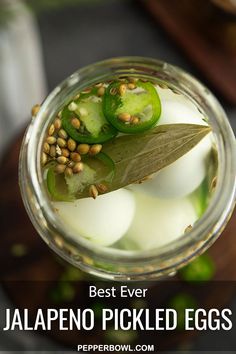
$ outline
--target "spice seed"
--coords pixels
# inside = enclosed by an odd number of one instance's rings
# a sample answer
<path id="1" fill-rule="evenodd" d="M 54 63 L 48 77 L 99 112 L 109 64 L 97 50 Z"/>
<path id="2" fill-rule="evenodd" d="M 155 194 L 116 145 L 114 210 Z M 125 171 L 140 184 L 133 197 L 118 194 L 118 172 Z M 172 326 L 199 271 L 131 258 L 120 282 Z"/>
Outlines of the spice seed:
<path id="1" fill-rule="evenodd" d="M 41 161 L 42 165 L 45 165 L 47 162 L 47 155 L 43 152 L 41 157 Z"/>
<path id="2" fill-rule="evenodd" d="M 61 156 L 57 158 L 57 160 L 59 164 L 63 164 L 63 165 L 67 163 L 68 161 L 68 159 L 66 157 L 62 156 Z"/>
<path id="3" fill-rule="evenodd" d="M 101 193 L 103 193 L 107 192 L 108 188 L 107 186 L 101 183 L 96 185 L 97 190 Z"/>
<path id="4" fill-rule="evenodd" d="M 89 194 L 91 198 L 92 196 L 93 200 L 94 198 L 95 200 L 98 195 L 98 191 L 95 185 L 91 185 L 89 189 Z"/>
<path id="5" fill-rule="evenodd" d="M 193 226 L 192 228 L 192 225 L 189 225 L 185 228 L 184 233 L 186 233 L 192 230 Z"/>
<path id="6" fill-rule="evenodd" d="M 50 150 L 49 155 L 53 158 L 57 157 L 56 156 L 56 149 L 55 145 L 52 145 L 50 148 Z"/>
<path id="7" fill-rule="evenodd" d="M 59 147 L 64 148 L 66 147 L 67 143 L 65 139 L 59 137 L 57 140 L 57 145 L 58 143 Z"/>
<path id="8" fill-rule="evenodd" d="M 68 149 L 62 148 L 61 151 L 62 156 L 67 157 L 71 156 L 70 155 L 70 153 Z"/>
<path id="9" fill-rule="evenodd" d="M 76 148 L 76 144 L 77 145 L 75 141 L 73 139 L 69 138 L 67 144 L 69 150 L 73 152 Z"/>
<path id="10" fill-rule="evenodd" d="M 46 142 L 45 142 L 43 147 L 43 151 L 47 154 L 49 154 L 50 150 L 50 145 Z"/>
<path id="11" fill-rule="evenodd" d="M 81 157 L 79 153 L 73 152 L 70 154 L 70 156 L 72 160 L 72 161 L 76 162 L 80 162 L 81 161 Z"/>
<path id="12" fill-rule="evenodd" d="M 136 86 L 134 83 L 129 83 L 128 85 L 128 89 L 133 90 L 137 87 Z"/>
<path id="13" fill-rule="evenodd" d="M 54 124 L 51 124 L 48 130 L 48 135 L 51 136 L 52 136 L 55 130 Z"/>
<path id="14" fill-rule="evenodd" d="M 81 124 L 79 119 L 77 118 L 73 118 L 71 121 L 72 126 L 77 129 L 79 129 Z"/>
<path id="15" fill-rule="evenodd" d="M 61 120 L 58 118 L 56 118 L 54 122 L 54 126 L 56 130 L 59 130 L 61 127 Z"/>
<path id="16" fill-rule="evenodd" d="M 101 97 L 105 94 L 105 88 L 104 87 L 100 87 L 97 92 L 97 94 L 100 98 Z"/>
<path id="17" fill-rule="evenodd" d="M 71 177 L 73 175 L 73 171 L 72 168 L 68 167 L 66 167 L 65 171 L 65 175 L 69 177 Z"/>
<path id="18" fill-rule="evenodd" d="M 37 104 L 33 106 L 31 112 L 32 116 L 35 117 L 39 111 L 40 110 L 40 106 L 41 105 Z"/>
<path id="19" fill-rule="evenodd" d="M 126 92 L 126 90 L 127 88 L 125 84 L 121 84 L 119 87 L 119 93 L 122 97 Z"/>
<path id="20" fill-rule="evenodd" d="M 129 122 L 131 118 L 131 115 L 128 113 L 123 113 L 119 114 L 118 118 L 123 122 Z"/>
<path id="21" fill-rule="evenodd" d="M 68 164 L 69 169 L 70 168 L 73 168 L 75 165 L 76 164 L 72 161 L 71 160 Z"/>
<path id="22" fill-rule="evenodd" d="M 140 121 L 141 120 L 137 117 L 135 116 L 131 118 L 131 123 L 135 125 L 139 123 Z"/>
<path id="23" fill-rule="evenodd" d="M 73 172 L 76 173 L 78 173 L 82 171 L 84 166 L 83 167 L 83 163 L 81 162 L 79 162 L 75 164 L 73 168 Z"/>
<path id="24" fill-rule="evenodd" d="M 91 146 L 89 152 L 90 155 L 95 155 L 99 153 L 100 153 L 100 152 L 102 149 L 102 145 L 100 144 L 95 144 Z"/>
<path id="25" fill-rule="evenodd" d="M 92 89 L 90 88 L 85 88 L 82 92 L 82 94 L 86 94 L 90 93 Z"/>
<path id="26" fill-rule="evenodd" d="M 48 136 L 50 137 L 47 137 L 46 142 L 50 145 L 52 145 L 56 143 L 56 138 L 52 136 Z"/>
<path id="27" fill-rule="evenodd" d="M 59 174 L 65 173 L 64 172 L 66 168 L 66 165 L 62 164 L 58 164 L 55 169 L 55 171 Z"/>
<path id="28" fill-rule="evenodd" d="M 99 88 L 103 86 L 103 83 L 99 83 L 94 86 L 97 88 Z"/>
<path id="29" fill-rule="evenodd" d="M 78 153 L 82 155 L 84 155 L 88 153 L 90 148 L 91 147 L 87 144 L 79 144 L 77 148 Z"/>
<path id="30" fill-rule="evenodd" d="M 69 138 L 68 137 L 68 134 L 67 133 L 64 129 L 60 129 L 58 133 L 59 137 L 65 139 Z"/>

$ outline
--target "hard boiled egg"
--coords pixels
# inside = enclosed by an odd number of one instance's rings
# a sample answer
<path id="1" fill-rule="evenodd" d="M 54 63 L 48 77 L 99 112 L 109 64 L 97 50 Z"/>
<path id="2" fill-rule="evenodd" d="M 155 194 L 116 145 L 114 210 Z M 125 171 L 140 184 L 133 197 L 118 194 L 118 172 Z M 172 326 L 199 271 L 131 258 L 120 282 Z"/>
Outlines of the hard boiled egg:
<path id="1" fill-rule="evenodd" d="M 178 94 L 172 91 L 171 89 L 167 88 L 164 89 L 159 87 L 160 86 L 156 86 L 156 89 L 161 101 L 162 102 L 168 100 L 181 103 L 195 111 L 198 111 L 198 109 L 196 105 L 186 96 L 182 94 Z"/>
<path id="2" fill-rule="evenodd" d="M 62 222 L 73 232 L 78 235 L 78 239 L 81 236 L 86 238 L 97 244 L 104 246 L 110 246 L 121 238 L 127 231 L 130 226 L 134 216 L 135 210 L 135 201 L 132 192 L 123 189 L 98 196 L 95 200 L 91 198 L 80 199 L 72 202 L 54 202 L 54 206 Z"/>
<path id="3" fill-rule="evenodd" d="M 136 193 L 136 213 L 130 228 L 124 239 L 134 242 L 139 250 L 147 250 L 163 246 L 175 240 L 183 234 L 188 226 L 193 224 L 197 219 L 198 217 L 193 205 L 188 198 L 184 198 L 171 200 L 153 198 L 143 194 Z"/>
<path id="4" fill-rule="evenodd" d="M 133 188 L 141 190 L 145 193 L 162 198 L 178 198 L 183 197 L 193 192 L 202 182 L 206 174 L 207 164 L 207 159 L 210 153 L 212 145 L 212 134 L 209 134 L 199 142 L 193 149 L 170 165 L 153 175 L 153 178 L 143 183 L 143 184 L 132 187 Z M 162 100 L 162 113 L 158 125 L 184 123 L 205 125 L 207 124 L 203 119 L 203 115 L 195 108 L 180 101 L 169 99 Z"/>

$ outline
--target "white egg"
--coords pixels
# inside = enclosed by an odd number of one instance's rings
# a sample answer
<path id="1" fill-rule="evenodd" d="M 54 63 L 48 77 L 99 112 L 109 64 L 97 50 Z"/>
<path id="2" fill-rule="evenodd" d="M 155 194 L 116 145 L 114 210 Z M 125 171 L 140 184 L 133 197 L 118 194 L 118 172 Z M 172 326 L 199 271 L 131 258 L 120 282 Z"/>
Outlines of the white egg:
<path id="1" fill-rule="evenodd" d="M 142 194 L 136 193 L 136 213 L 130 228 L 124 239 L 134 242 L 140 250 L 147 250 L 163 246 L 175 240 L 182 235 L 187 227 L 194 224 L 198 217 L 193 205 L 188 198 L 184 198 L 172 200 L 152 198 L 152 197 Z"/>
<path id="2" fill-rule="evenodd" d="M 163 89 L 158 86 L 156 86 L 156 89 L 160 98 L 161 102 L 168 100 L 181 103 L 193 110 L 198 112 L 198 108 L 197 107 L 188 97 L 183 95 L 184 94 L 178 94 L 174 93 L 171 89 Z"/>
<path id="3" fill-rule="evenodd" d="M 193 104 L 193 103 L 185 98 L 180 99 L 181 95 L 174 95 L 177 97 L 174 99 L 165 99 L 161 101 L 162 109 L 161 115 L 157 125 L 164 124 L 169 124 L 186 123 L 193 124 L 208 125 L 204 120 L 204 116 L 197 109 Z"/>
<path id="4" fill-rule="evenodd" d="M 124 189 L 119 190 L 98 196 L 95 200 L 91 198 L 80 199 L 73 202 L 54 202 L 54 205 L 60 218 L 71 231 L 77 234 L 80 236 L 84 237 L 98 244 L 105 246 L 111 245 L 120 239 L 127 231 L 133 219 L 135 211 L 135 201 L 131 192 Z"/>
<path id="5" fill-rule="evenodd" d="M 206 174 L 207 163 L 207 159 L 211 150 L 212 144 L 212 134 L 209 134 L 201 140 L 193 149 L 170 165 L 164 168 L 160 171 L 154 174 L 153 178 L 140 185 L 132 186 L 132 189 L 137 189 L 151 195 L 163 198 L 178 198 L 183 197 L 193 192 L 202 182 Z M 204 118 L 200 112 L 181 102 L 169 100 L 162 100 L 162 113 L 158 125 L 166 124 L 185 123 L 205 125 L 208 124 L 202 119 Z"/>

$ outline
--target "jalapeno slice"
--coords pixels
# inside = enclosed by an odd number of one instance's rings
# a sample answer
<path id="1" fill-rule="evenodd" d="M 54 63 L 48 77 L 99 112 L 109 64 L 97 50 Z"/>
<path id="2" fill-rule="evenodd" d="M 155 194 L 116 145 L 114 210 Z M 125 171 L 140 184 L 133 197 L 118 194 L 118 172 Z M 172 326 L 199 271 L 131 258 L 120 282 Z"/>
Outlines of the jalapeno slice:
<path id="1" fill-rule="evenodd" d="M 129 89 L 129 83 L 115 82 L 111 83 L 107 88 L 103 100 L 103 110 L 104 114 L 110 123 L 118 130 L 124 133 L 139 133 L 147 130 L 156 125 L 161 113 L 161 104 L 160 99 L 156 90 L 152 83 L 139 80 L 135 84 L 135 88 Z"/>
<path id="2" fill-rule="evenodd" d="M 77 99 L 71 102 L 63 109 L 62 114 L 62 125 L 63 127 L 71 138 L 80 143 L 87 143 L 91 144 L 98 143 L 102 143 L 112 138 L 117 135 L 117 130 L 107 121 L 103 113 L 102 104 L 102 98 L 97 96 L 97 89 L 93 88 L 90 93 L 81 94 Z M 80 122 L 79 126 L 73 125 L 73 119 L 77 117 L 77 122 Z"/>
<path id="3" fill-rule="evenodd" d="M 115 167 L 113 162 L 105 153 L 100 153 L 95 156 L 86 156 L 83 161 L 84 168 L 82 172 L 78 174 L 75 174 L 69 177 L 66 176 L 65 178 L 68 188 L 69 195 L 73 195 L 77 198 L 84 198 L 89 196 L 89 189 L 91 185 L 96 185 L 102 194 L 103 193 L 102 188 L 104 188 L 104 193 L 108 188 L 113 179 L 115 172 Z"/>
<path id="4" fill-rule="evenodd" d="M 79 173 L 74 174 L 71 176 L 66 176 L 63 172 L 62 174 L 58 174 L 55 169 L 56 164 L 49 166 L 47 173 L 47 186 L 48 190 L 51 195 L 52 199 L 56 201 L 71 201 L 76 199 L 88 197 L 89 195 L 89 187 L 95 184 L 102 194 L 103 193 L 102 188 L 105 192 L 109 187 L 110 182 L 111 183 L 115 173 L 115 167 L 113 162 L 105 153 L 100 153 L 95 156 L 86 156 L 83 160 L 83 170 Z"/>
<path id="5" fill-rule="evenodd" d="M 51 165 L 48 169 L 47 174 L 47 188 L 53 200 L 58 201 L 71 201 L 75 198 L 73 196 L 69 194 L 68 187 L 65 180 L 65 175 L 63 174 L 57 174 L 55 171 L 55 165 Z"/>

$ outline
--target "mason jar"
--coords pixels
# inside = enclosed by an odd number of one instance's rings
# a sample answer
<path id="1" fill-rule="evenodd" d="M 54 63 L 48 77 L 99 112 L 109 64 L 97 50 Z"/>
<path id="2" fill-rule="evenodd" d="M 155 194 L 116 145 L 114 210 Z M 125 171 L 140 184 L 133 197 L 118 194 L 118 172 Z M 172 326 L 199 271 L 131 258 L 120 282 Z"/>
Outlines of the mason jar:
<path id="1" fill-rule="evenodd" d="M 38 233 L 53 251 L 70 263 L 88 273 L 102 278 L 123 281 L 156 279 L 173 274 L 180 268 L 198 256 L 211 246 L 220 235 L 225 227 L 231 215 L 235 202 L 235 177 L 236 167 L 235 138 L 225 113 L 219 102 L 203 84 L 181 69 L 164 62 L 153 59 L 138 57 L 125 57 L 111 59 L 96 63 L 80 69 L 70 76 L 53 90 L 42 104 L 36 118 L 33 118 L 26 132 L 22 145 L 19 166 L 19 179 L 21 192 L 25 207 L 32 222 Z M 190 98 L 194 103 L 208 118 L 213 133 L 218 154 L 218 161 L 217 184 L 213 195 L 206 211 L 189 232 L 187 237 L 183 235 L 169 244 L 155 249 L 129 252 L 112 248 L 106 248 L 92 243 L 86 239 L 73 234 L 60 219 L 54 211 L 46 190 L 41 165 L 41 156 L 44 137 L 50 123 L 66 104 L 80 91 L 99 82 L 104 82 L 122 76 L 129 76 L 135 75 L 141 78 L 161 82 Z"/>

